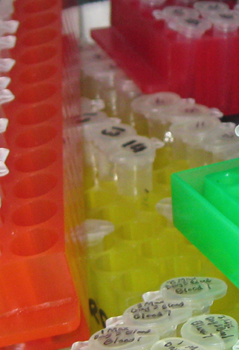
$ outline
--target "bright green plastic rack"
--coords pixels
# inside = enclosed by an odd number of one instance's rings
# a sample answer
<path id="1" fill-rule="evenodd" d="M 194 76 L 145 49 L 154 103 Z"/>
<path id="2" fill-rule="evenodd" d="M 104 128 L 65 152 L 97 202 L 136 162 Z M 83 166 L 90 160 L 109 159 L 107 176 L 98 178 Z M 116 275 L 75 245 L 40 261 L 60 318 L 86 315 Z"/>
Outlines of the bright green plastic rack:
<path id="1" fill-rule="evenodd" d="M 175 226 L 206 256 L 239 288 L 239 158 L 235 159 L 175 173 L 171 177 L 172 188 L 173 216 Z"/>

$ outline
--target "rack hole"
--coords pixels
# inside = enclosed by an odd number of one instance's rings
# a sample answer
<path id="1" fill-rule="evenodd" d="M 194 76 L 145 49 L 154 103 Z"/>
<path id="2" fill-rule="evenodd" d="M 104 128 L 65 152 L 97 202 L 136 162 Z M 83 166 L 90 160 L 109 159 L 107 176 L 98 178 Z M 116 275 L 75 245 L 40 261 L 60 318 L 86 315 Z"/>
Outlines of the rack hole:
<path id="1" fill-rule="evenodd" d="M 54 127 L 46 126 L 37 126 L 39 127 L 32 128 L 26 131 L 19 134 L 16 140 L 17 145 L 24 148 L 41 146 L 42 145 L 53 140 L 57 133 L 57 131 Z"/>
<path id="2" fill-rule="evenodd" d="M 13 240 L 11 246 L 11 250 L 15 255 L 24 256 L 30 256 L 42 253 L 50 249 L 57 243 L 58 237 L 57 233 L 53 230 L 45 228 L 47 229 L 36 229 L 26 232 L 18 234 Z"/>
<path id="3" fill-rule="evenodd" d="M 17 225 L 22 226 L 30 226 L 39 224 L 45 222 L 55 215 L 57 211 L 57 207 L 55 203 L 50 201 L 44 200 L 37 200 L 35 201 L 34 201 L 24 205 L 15 211 L 12 218 L 14 223 Z"/>
<path id="4" fill-rule="evenodd" d="M 44 105 L 35 106 L 33 105 L 23 110 L 18 114 L 17 119 L 18 122 L 23 125 L 31 125 L 43 122 L 48 120 L 55 116 L 57 112 L 57 109 L 52 105 L 46 104 L 42 104 Z"/>
<path id="5" fill-rule="evenodd" d="M 57 158 L 57 154 L 55 150 L 49 149 L 41 149 L 34 151 L 24 155 L 17 158 L 15 162 L 15 169 L 21 172 L 31 172 L 41 170 L 46 168 L 51 165 L 55 162 Z"/>
<path id="6" fill-rule="evenodd" d="M 45 194 L 52 190 L 56 185 L 57 183 L 57 178 L 51 174 L 47 174 L 43 173 L 45 174 L 35 174 L 31 176 L 25 178 L 19 181 L 18 182 L 14 188 L 14 192 L 17 197 L 20 198 L 32 198 L 40 196 Z"/>
<path id="7" fill-rule="evenodd" d="M 57 90 L 57 88 L 55 85 L 49 84 L 42 84 L 37 86 L 33 86 L 30 88 L 24 89 L 18 96 L 18 98 L 19 102 L 24 103 L 35 103 L 40 102 L 44 100 L 49 98 L 54 95 Z"/>

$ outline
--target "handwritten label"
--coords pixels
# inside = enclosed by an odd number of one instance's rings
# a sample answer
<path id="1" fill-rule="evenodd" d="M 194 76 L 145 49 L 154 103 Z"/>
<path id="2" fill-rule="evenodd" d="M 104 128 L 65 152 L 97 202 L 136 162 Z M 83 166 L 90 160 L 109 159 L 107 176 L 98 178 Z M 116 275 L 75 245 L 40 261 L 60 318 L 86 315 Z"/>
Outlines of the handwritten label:
<path id="1" fill-rule="evenodd" d="M 130 343 L 142 342 L 144 336 L 149 334 L 152 332 L 150 328 L 140 329 L 132 327 L 125 327 L 121 326 L 123 327 L 113 327 L 111 328 L 109 327 L 100 331 L 94 335 L 94 340 L 96 340 L 102 345 L 112 347 L 129 344 Z"/>
<path id="2" fill-rule="evenodd" d="M 201 319 L 191 322 L 191 324 L 197 331 L 197 332 L 201 334 L 203 338 L 213 337 L 215 336 L 215 332 L 223 339 L 230 338 L 235 336 L 234 332 L 235 326 L 235 324 L 233 324 L 232 319 L 227 316 L 223 315 L 209 315 L 208 317 L 204 317 L 204 319 Z"/>
<path id="3" fill-rule="evenodd" d="M 213 282 L 212 279 L 208 278 L 187 277 L 186 277 L 181 277 L 183 278 L 174 279 L 167 281 L 164 285 L 164 286 L 167 290 L 172 289 L 174 289 L 175 293 L 178 294 L 197 293 L 205 289 L 205 286 L 207 289 L 211 289 L 211 283 Z"/>
<path id="4" fill-rule="evenodd" d="M 168 341 L 168 342 L 164 344 L 164 347 L 170 350 L 184 350 L 182 349 L 189 350 L 194 350 L 199 349 L 199 346 L 197 345 L 191 345 L 189 341 L 179 340 L 178 341 L 174 340 L 172 341 Z"/>
<path id="5" fill-rule="evenodd" d="M 138 320 L 153 319 L 157 319 L 166 316 L 166 317 L 171 315 L 171 311 L 164 302 L 163 300 L 161 301 L 156 301 L 141 303 L 137 304 L 130 309 L 130 313 L 132 314 L 133 318 Z"/>

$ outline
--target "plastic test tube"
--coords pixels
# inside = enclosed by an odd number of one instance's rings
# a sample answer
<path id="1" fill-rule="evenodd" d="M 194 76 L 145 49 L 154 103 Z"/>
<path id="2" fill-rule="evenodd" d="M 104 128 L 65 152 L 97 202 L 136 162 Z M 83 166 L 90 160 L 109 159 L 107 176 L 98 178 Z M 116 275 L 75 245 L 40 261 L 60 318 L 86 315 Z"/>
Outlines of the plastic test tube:
<path id="1" fill-rule="evenodd" d="M 88 219 L 84 221 L 83 225 L 83 229 L 84 233 L 83 237 L 85 237 L 88 254 L 89 258 L 91 258 L 92 254 L 98 252 L 102 252 L 104 249 L 103 244 L 104 238 L 114 231 L 115 229 L 114 225 L 110 221 L 104 220 L 90 219 Z"/>
<path id="2" fill-rule="evenodd" d="M 206 350 L 206 348 L 201 345 L 195 343 L 190 340 L 179 337 L 168 337 L 170 338 L 165 338 L 158 341 L 152 346 L 151 350 L 166 350 L 170 349 L 185 350 L 191 349 L 200 350 Z"/>
<path id="3" fill-rule="evenodd" d="M 239 150 L 239 139 L 235 132 L 235 124 L 230 122 L 226 123 L 221 123 L 218 128 L 215 129 L 214 132 L 209 132 L 206 136 L 202 145 L 202 149 L 209 153 L 211 159 L 211 163 L 218 162 L 224 160 L 225 154 L 228 158 L 230 150 L 233 154 L 235 152 L 235 148 Z"/>
<path id="4" fill-rule="evenodd" d="M 115 142 L 125 137 L 125 136 L 136 135 L 135 129 L 131 126 L 126 124 L 120 123 L 116 124 L 115 122 L 106 122 L 108 123 L 103 123 L 92 126 L 90 130 L 89 136 L 91 139 L 95 148 L 96 160 L 99 177 L 100 180 L 109 181 L 116 181 L 117 177 L 114 168 L 110 155 L 112 151 L 112 147 Z"/>
<path id="5" fill-rule="evenodd" d="M 99 99 L 93 100 L 86 97 L 81 97 L 80 106 L 81 104 L 81 112 L 82 114 L 87 113 L 94 113 L 99 111 L 103 109 L 104 109 L 105 105 L 103 100 Z"/>
<path id="6" fill-rule="evenodd" d="M 231 317 L 226 315 L 216 314 L 210 314 L 206 315 L 202 315 L 193 317 L 184 324 L 181 329 L 181 333 L 182 337 L 190 340 L 205 347 L 206 349 L 213 350 L 224 350 L 231 349 L 236 343 L 238 339 L 238 325 L 235 319 Z"/>
<path id="7" fill-rule="evenodd" d="M 144 136 L 138 135 L 124 137 L 118 142 L 113 144 L 110 155 L 109 156 L 111 161 L 115 164 L 117 179 L 118 193 L 127 196 L 138 196 L 151 191 L 153 186 L 152 181 L 152 167 L 155 157 L 156 149 L 164 146 L 163 142 L 155 138 L 150 139 Z"/>
<path id="8" fill-rule="evenodd" d="M 170 126 L 170 131 L 172 135 L 173 139 L 172 148 L 172 153 L 173 159 L 179 160 L 180 159 L 185 159 L 189 162 L 189 167 L 193 167 L 205 165 L 209 163 L 208 159 L 204 157 L 205 153 L 201 151 L 201 144 L 207 133 L 216 129 L 221 122 L 218 118 L 208 118 L 208 116 L 199 116 L 194 118 L 191 120 L 187 120 L 183 122 L 175 123 Z"/>
<path id="9" fill-rule="evenodd" d="M 103 167 L 103 164 L 99 164 L 99 153 L 96 147 L 94 138 L 97 130 L 98 131 L 105 128 L 116 126 L 120 123 L 120 119 L 114 118 L 110 118 L 103 112 L 98 112 L 94 113 L 83 113 L 80 119 L 80 124 L 78 126 L 82 132 L 84 142 L 82 143 L 83 148 L 84 170 L 85 187 L 89 187 L 98 184 L 99 178 L 100 177 L 104 176 L 100 173 L 99 175 L 99 166 Z"/>
<path id="10" fill-rule="evenodd" d="M 225 3 L 220 2 L 216 1 L 196 1 L 193 6 L 194 6 L 195 9 L 200 12 L 200 13 L 204 18 L 208 18 L 209 16 L 218 12 L 222 12 L 220 11 L 229 9 L 229 6 Z"/>
<path id="11" fill-rule="evenodd" d="M 134 122 L 131 111 L 131 102 L 136 98 L 142 95 L 142 93 L 138 86 L 134 83 L 134 81 L 127 76 L 121 71 L 116 75 L 115 84 L 115 86 L 117 94 L 117 98 L 116 102 L 117 106 L 117 115 L 121 120 L 124 123 L 129 124 L 135 127 Z"/>
<path id="12" fill-rule="evenodd" d="M 214 36 L 221 36 L 222 34 L 227 35 L 233 34 L 237 35 L 237 30 L 239 26 L 239 15 L 237 11 L 226 9 L 219 11 L 208 16 L 209 20 L 213 23 L 213 28 Z"/>
<path id="13" fill-rule="evenodd" d="M 164 138 L 164 134 L 160 134 L 159 128 L 157 126 L 157 132 L 156 136 L 153 132 L 153 128 L 152 122 L 147 121 L 148 115 L 151 113 L 159 113 L 166 108 L 179 102 L 181 98 L 178 94 L 169 92 L 162 92 L 158 93 L 140 96 L 132 101 L 131 106 L 134 123 L 136 129 L 139 134 L 146 135 L 155 136 L 163 140 Z"/>
<path id="14" fill-rule="evenodd" d="M 87 93 L 84 93 L 84 96 L 94 99 L 97 98 L 101 98 L 105 103 L 105 110 L 108 115 L 112 117 L 117 115 L 117 112 L 116 99 L 117 101 L 115 85 L 116 74 L 121 71 L 114 61 L 109 59 L 99 62 L 89 63 L 83 67 L 84 74 L 88 91 Z"/>
<path id="15" fill-rule="evenodd" d="M 232 86 L 237 86 L 238 74 L 236 73 L 237 69 L 235 66 L 236 62 L 235 55 L 236 57 L 235 48 L 237 47 L 236 43 L 238 39 L 239 15 L 237 11 L 225 9 L 217 12 L 209 16 L 208 19 L 212 22 L 213 26 L 213 36 L 217 38 L 218 42 L 216 48 L 217 57 L 216 58 L 216 62 L 212 63 L 212 67 L 209 67 L 209 70 L 213 72 L 213 64 L 217 66 L 218 72 L 216 82 L 217 99 L 220 100 L 220 104 L 225 111 L 229 102 L 232 106 L 235 100 L 236 93 L 234 92 L 232 95 Z M 229 70 L 228 67 L 232 67 Z"/>
<path id="16" fill-rule="evenodd" d="M 94 334 L 90 337 L 89 341 L 85 342 L 77 342 L 73 344 L 71 350 L 105 350 L 109 348 L 113 350 L 117 350 L 121 348 L 125 349 L 138 350 L 149 350 L 154 343 L 159 340 L 158 332 L 153 329 L 146 327 L 121 326 L 117 327 L 113 327 L 105 328 Z"/>
<path id="17" fill-rule="evenodd" d="M 202 18 L 196 18 L 192 16 L 188 16 L 181 18 L 176 18 L 167 21 L 168 27 L 176 32 L 176 36 L 174 40 L 175 49 L 178 47 L 178 49 L 175 53 L 173 58 L 172 56 L 171 71 L 171 78 L 172 84 L 176 84 L 175 88 L 180 88 L 185 96 L 195 96 L 195 83 L 196 70 L 197 68 L 195 64 L 197 56 L 198 48 L 199 43 L 200 45 L 200 39 L 204 36 L 205 32 L 211 28 L 211 22 L 206 19 Z M 173 82 L 174 78 L 176 82 Z"/>
<path id="18" fill-rule="evenodd" d="M 84 240 L 83 246 L 86 246 L 87 266 L 87 277 L 88 295 L 90 311 L 90 326 L 91 330 L 95 331 L 99 329 L 99 321 L 96 316 L 96 308 L 91 306 L 97 303 L 97 297 L 98 296 L 95 279 L 95 273 L 94 262 L 93 262 L 97 255 L 112 247 L 114 243 L 114 240 L 109 238 L 111 233 L 115 230 L 114 224 L 107 220 L 87 219 L 82 223 L 80 230 L 81 231 L 77 239 Z"/>
<path id="19" fill-rule="evenodd" d="M 84 67 L 91 63 L 104 61 L 108 59 L 110 59 L 109 58 L 103 50 L 97 45 L 93 45 L 85 44 L 87 45 L 83 45 L 80 49 L 80 63 L 81 67 L 80 74 L 81 94 L 84 96 L 88 96 L 90 94 L 90 90 L 88 86 L 87 85 L 91 83 L 91 79 L 86 75 L 85 77 L 84 71 Z"/>
<path id="20" fill-rule="evenodd" d="M 81 69 L 81 77 L 82 75 L 81 84 L 81 95 L 88 98 L 93 99 L 99 98 L 99 80 L 100 76 L 106 77 L 104 78 L 107 79 L 107 74 L 109 66 L 110 65 L 116 68 L 116 65 L 112 59 L 108 58 L 103 58 L 95 61 L 91 61 L 91 60 L 85 62 L 85 64 L 82 64 Z M 108 72 L 108 79 L 112 80 L 110 75 Z"/>
<path id="21" fill-rule="evenodd" d="M 168 23 L 176 18 L 176 19 L 179 18 L 189 17 L 187 16 L 198 18 L 199 16 L 199 12 L 196 10 L 192 8 L 180 6 L 175 6 L 177 5 L 173 6 L 167 6 L 162 10 L 154 10 L 153 13 L 154 18 L 158 20 L 164 19 L 167 20 Z"/>
<path id="22" fill-rule="evenodd" d="M 149 292 L 143 295 L 143 299 L 146 301 L 154 300 L 162 296 L 165 301 L 170 300 L 176 302 L 182 302 L 189 306 L 193 309 L 193 313 L 196 314 L 208 313 L 212 304 L 214 300 L 221 298 L 226 294 L 227 290 L 227 286 L 225 282 L 221 280 L 216 278 L 206 277 L 188 277 L 180 277 L 169 280 L 164 282 L 161 286 L 159 290 L 154 292 Z"/>
<path id="23" fill-rule="evenodd" d="M 174 303 L 169 301 L 165 302 L 165 301 L 162 297 L 153 301 L 149 301 L 143 302 L 133 305 L 125 310 L 122 316 L 114 317 L 109 318 L 106 322 L 106 327 L 121 326 L 139 326 L 148 327 L 155 330 L 159 332 L 159 337 L 162 338 L 171 336 L 175 336 L 176 330 L 178 325 L 183 323 L 187 321 L 192 315 L 192 309 L 183 303 Z"/>
<path id="24" fill-rule="evenodd" d="M 158 123 L 160 123 L 164 129 L 164 133 L 168 138 L 172 137 L 170 130 L 170 125 L 181 122 L 184 123 L 193 119 L 204 116 L 211 117 L 216 117 L 218 118 L 222 116 L 222 113 L 217 109 L 213 108 L 209 108 L 203 105 L 194 103 L 194 100 L 190 99 L 185 99 L 181 103 L 171 107 L 172 108 L 165 109 L 165 111 L 161 111 L 161 113 L 157 113 L 153 112 L 147 115 L 149 119 L 159 120 Z"/>

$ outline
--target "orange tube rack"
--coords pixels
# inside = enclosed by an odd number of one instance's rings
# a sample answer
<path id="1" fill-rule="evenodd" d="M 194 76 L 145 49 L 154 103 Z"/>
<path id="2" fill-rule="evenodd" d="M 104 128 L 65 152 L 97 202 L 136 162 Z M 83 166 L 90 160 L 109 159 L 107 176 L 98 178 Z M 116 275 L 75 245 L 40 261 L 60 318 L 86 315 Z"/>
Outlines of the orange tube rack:
<path id="1" fill-rule="evenodd" d="M 2 205 L 0 212 L 2 223 L 0 230 L 0 261 L 0 348 L 13 344 L 33 341 L 37 339 L 51 337 L 74 331 L 81 323 L 78 298 L 66 257 L 65 245 L 63 153 L 62 80 L 63 64 L 62 59 L 61 0 L 15 0 L 15 11 L 13 17 L 20 22 L 16 45 L 10 55 L 16 60 L 16 64 L 9 74 L 12 80 L 9 88 L 15 96 L 15 100 L 4 106 L 4 112 L 9 121 L 9 125 L 5 134 L 7 147 L 11 150 L 6 162 L 10 172 L 7 176 L 0 178 L 0 183 L 2 194 Z M 55 348 L 56 344 L 47 348 Z"/>

